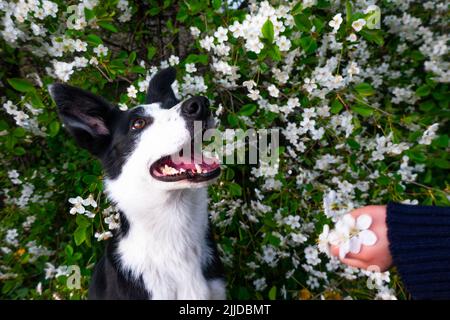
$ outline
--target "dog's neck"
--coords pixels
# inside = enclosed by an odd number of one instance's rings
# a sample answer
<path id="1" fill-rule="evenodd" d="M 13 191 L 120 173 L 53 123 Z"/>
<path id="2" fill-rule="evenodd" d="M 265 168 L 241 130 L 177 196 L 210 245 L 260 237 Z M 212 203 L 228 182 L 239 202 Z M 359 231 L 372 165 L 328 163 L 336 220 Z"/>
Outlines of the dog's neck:
<path id="1" fill-rule="evenodd" d="M 182 296 L 189 297 L 195 295 L 192 291 L 198 290 L 202 291 L 202 285 L 205 281 L 202 274 L 202 267 L 210 258 L 210 251 L 206 243 L 206 238 L 208 229 L 207 192 L 205 188 L 168 191 L 156 191 L 152 194 L 151 199 L 138 199 L 125 205 L 120 202 L 116 203 L 128 222 L 128 231 L 122 235 L 117 246 L 117 254 L 122 270 L 130 272 L 137 279 L 142 278 L 146 288 L 152 293 L 153 298 L 169 299 Z M 191 284 L 196 281 L 199 284 Z"/>

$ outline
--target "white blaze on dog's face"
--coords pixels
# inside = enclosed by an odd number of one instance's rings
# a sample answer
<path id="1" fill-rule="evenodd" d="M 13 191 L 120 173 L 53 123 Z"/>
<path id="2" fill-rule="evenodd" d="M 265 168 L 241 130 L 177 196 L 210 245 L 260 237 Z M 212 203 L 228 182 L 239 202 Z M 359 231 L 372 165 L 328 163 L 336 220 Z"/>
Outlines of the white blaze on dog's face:
<path id="1" fill-rule="evenodd" d="M 120 207 L 133 207 L 133 203 L 147 201 L 155 197 L 165 198 L 167 191 L 203 187 L 217 178 L 221 172 L 218 162 L 213 161 L 194 160 L 193 156 L 183 154 L 182 150 L 192 150 L 194 121 L 200 122 L 203 129 L 207 129 L 210 118 L 207 99 L 203 97 L 193 97 L 181 102 L 177 100 L 170 86 L 175 79 L 175 70 L 169 67 L 155 75 L 150 82 L 147 98 L 147 103 L 126 111 L 120 111 L 101 98 L 83 90 L 60 84 L 54 85 L 49 89 L 59 108 L 60 115 L 69 132 L 74 136 L 78 143 L 100 159 L 107 174 L 106 187 L 109 194 Z"/>

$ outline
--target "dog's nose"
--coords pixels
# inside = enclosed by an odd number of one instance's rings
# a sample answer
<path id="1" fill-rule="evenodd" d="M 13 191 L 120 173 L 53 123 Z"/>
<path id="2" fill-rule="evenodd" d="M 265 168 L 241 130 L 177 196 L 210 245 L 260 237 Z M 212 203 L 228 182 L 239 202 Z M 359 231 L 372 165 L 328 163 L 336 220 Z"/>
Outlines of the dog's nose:
<path id="1" fill-rule="evenodd" d="M 209 107 L 209 100 L 205 97 L 201 96 L 197 96 L 189 99 L 185 101 L 182 105 L 181 110 L 182 114 L 186 119 L 194 121 L 197 120 L 201 121 L 202 120 L 206 120 L 210 114 Z"/>

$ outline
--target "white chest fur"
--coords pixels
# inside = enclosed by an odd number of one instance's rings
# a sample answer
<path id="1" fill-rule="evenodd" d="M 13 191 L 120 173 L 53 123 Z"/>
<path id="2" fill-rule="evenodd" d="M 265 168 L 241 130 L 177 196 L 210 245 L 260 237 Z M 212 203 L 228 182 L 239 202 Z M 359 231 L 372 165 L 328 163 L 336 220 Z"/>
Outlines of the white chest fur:
<path id="1" fill-rule="evenodd" d="M 141 277 L 147 290 L 150 292 L 152 299 L 225 299 L 225 289 L 222 281 L 207 281 L 203 276 L 202 267 L 211 257 L 210 253 L 205 241 L 208 224 L 206 190 L 202 189 L 180 191 L 177 197 L 171 199 L 162 206 L 149 211 L 130 214 L 124 212 L 129 220 L 130 227 L 127 235 L 119 242 L 118 251 L 123 268 L 131 271 L 136 278 Z"/>

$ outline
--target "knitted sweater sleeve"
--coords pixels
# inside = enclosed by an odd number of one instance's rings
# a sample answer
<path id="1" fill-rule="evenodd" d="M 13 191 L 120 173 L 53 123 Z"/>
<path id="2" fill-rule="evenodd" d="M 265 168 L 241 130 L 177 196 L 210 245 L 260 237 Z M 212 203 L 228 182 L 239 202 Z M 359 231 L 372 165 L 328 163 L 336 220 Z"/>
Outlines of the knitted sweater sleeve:
<path id="1" fill-rule="evenodd" d="M 415 299 L 450 299 L 450 207 L 418 206 L 389 203 L 387 207 L 387 215 L 388 237 L 393 261 L 407 289 Z"/>

